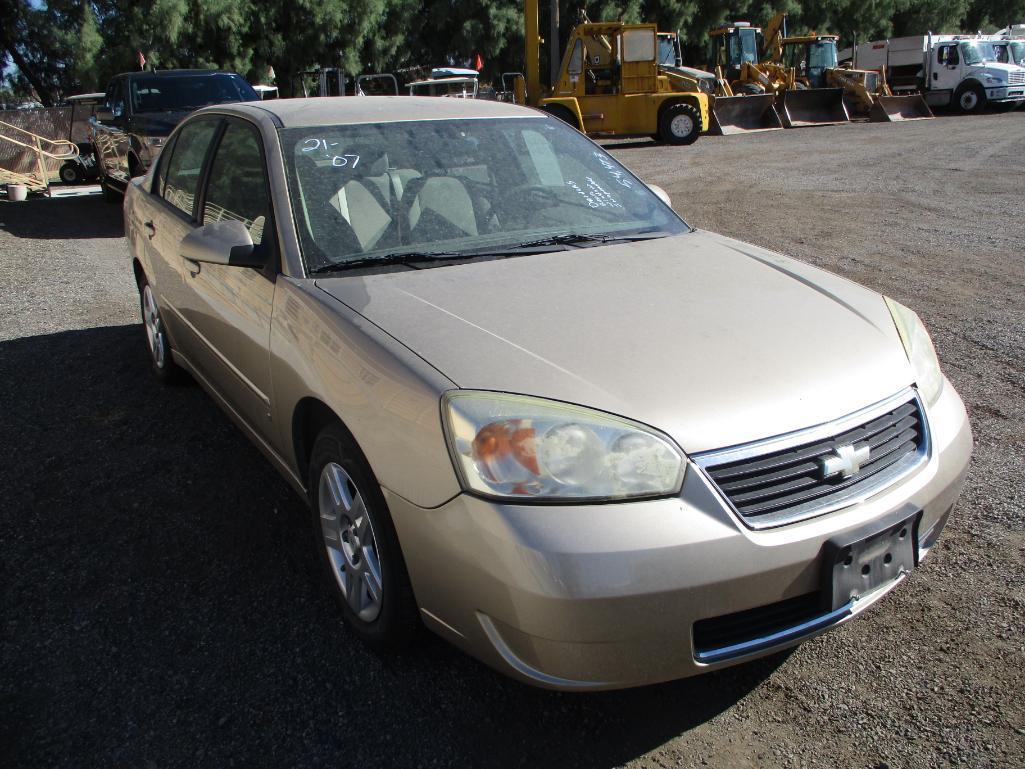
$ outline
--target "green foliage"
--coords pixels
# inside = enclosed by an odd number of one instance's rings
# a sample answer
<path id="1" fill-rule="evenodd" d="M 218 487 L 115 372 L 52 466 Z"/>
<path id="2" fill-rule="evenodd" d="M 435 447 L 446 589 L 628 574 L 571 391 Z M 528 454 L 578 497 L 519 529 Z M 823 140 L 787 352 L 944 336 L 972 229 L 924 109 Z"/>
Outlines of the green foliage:
<path id="1" fill-rule="evenodd" d="M 238 71 L 254 82 L 269 82 L 271 68 L 284 94 L 299 73 L 319 67 L 339 67 L 349 74 L 395 71 L 404 68 L 470 64 L 479 52 L 488 78 L 497 78 L 501 72 L 523 70 L 523 0 L 90 0 L 0 0 L 0 65 L 15 72 L 6 79 L 20 90 L 35 90 L 45 102 L 73 93 L 100 89 L 115 72 L 137 69 L 140 51 L 149 67 L 217 67 Z M 787 11 L 789 32 L 815 31 L 840 34 L 846 45 L 855 35 L 861 41 L 891 36 L 997 28 L 1025 21 L 1025 0 L 788 0 L 734 0 L 726 5 L 717 0 L 585 0 L 571 4 L 562 1 L 559 8 L 563 41 L 584 10 L 592 20 L 652 21 L 664 30 L 679 30 L 687 62 L 703 65 L 709 28 L 740 19 L 762 26 L 778 11 Z M 539 0 L 542 36 L 548 36 L 549 0 Z"/>

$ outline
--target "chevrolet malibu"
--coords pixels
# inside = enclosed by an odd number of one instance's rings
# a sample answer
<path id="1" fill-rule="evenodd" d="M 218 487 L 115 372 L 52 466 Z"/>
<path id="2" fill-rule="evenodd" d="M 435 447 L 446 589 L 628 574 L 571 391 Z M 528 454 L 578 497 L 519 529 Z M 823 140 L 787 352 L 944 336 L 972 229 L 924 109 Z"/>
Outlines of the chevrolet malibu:
<path id="1" fill-rule="evenodd" d="M 182 122 L 149 173 L 129 186 L 124 215 L 152 368 L 161 381 L 191 373 L 309 504 L 314 551 L 353 635 L 377 646 L 401 647 L 424 625 L 500 671 L 531 684 L 558 689 L 614 689 L 688 676 L 769 654 L 835 627 L 865 610 L 912 573 L 937 540 L 963 484 L 973 443 L 964 405 L 940 369 L 928 332 L 911 309 L 847 280 L 749 244 L 689 227 L 672 209 L 663 190 L 644 183 L 592 141 L 548 115 L 504 103 L 408 97 L 285 100 L 206 108 Z"/>

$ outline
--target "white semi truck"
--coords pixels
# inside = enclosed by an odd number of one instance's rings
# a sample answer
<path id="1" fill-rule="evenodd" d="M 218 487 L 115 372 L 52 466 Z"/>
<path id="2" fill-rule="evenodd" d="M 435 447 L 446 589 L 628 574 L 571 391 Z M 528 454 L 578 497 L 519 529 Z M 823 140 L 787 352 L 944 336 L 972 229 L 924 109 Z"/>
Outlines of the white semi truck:
<path id="1" fill-rule="evenodd" d="M 930 106 L 952 106 L 965 113 L 977 113 L 990 104 L 1011 110 L 1025 101 L 1025 68 L 1012 63 L 998 62 L 993 40 L 982 36 L 928 34 L 864 43 L 840 53 L 840 62 L 853 62 L 855 68 L 882 70 L 894 94 L 921 92 Z"/>

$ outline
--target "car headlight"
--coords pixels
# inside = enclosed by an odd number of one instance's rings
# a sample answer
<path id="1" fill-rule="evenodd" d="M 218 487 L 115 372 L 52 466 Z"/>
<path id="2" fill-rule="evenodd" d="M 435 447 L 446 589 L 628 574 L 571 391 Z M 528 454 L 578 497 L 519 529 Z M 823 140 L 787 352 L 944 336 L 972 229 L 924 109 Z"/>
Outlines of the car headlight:
<path id="1" fill-rule="evenodd" d="M 669 495 L 680 491 L 686 464 L 682 454 L 666 436 L 632 421 L 582 407 L 534 397 L 479 391 L 451 391 L 442 398 L 443 423 L 453 462 L 465 489 L 484 495 L 519 500 L 602 500 Z"/>
<path id="2" fill-rule="evenodd" d="M 890 298 L 884 297 L 896 326 L 915 375 L 919 392 L 928 406 L 934 405 L 939 396 L 943 386 L 943 377 L 938 359 L 931 338 L 924 325 L 915 312 Z"/>

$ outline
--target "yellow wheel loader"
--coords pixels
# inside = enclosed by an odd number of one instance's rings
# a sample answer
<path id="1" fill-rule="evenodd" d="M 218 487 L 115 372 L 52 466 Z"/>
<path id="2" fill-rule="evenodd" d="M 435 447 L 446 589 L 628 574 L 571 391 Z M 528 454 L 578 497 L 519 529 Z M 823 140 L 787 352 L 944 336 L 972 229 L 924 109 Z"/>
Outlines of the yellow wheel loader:
<path id="1" fill-rule="evenodd" d="M 781 55 L 784 66 L 792 68 L 798 73 L 798 77 L 811 88 L 842 88 L 844 102 L 855 115 L 869 118 L 870 122 L 893 122 L 932 118 L 933 114 L 921 94 L 894 96 L 881 72 L 874 70 L 860 70 L 837 65 L 837 36 L 830 35 L 783 38 Z"/>
<path id="2" fill-rule="evenodd" d="M 712 79 L 690 75 L 682 68 L 666 68 L 659 65 L 659 45 L 657 29 L 654 24 L 628 24 L 620 22 L 580 23 L 572 30 L 556 83 L 551 89 L 543 89 L 540 80 L 538 9 L 537 0 L 525 0 L 525 81 L 519 77 L 516 89 L 516 101 L 548 111 L 592 137 L 621 137 L 650 136 L 670 144 L 692 144 L 709 126 Z"/>
<path id="3" fill-rule="evenodd" d="M 736 112 L 764 115 L 765 128 L 774 127 L 766 106 L 771 95 L 779 120 L 788 128 L 848 122 L 849 118 L 843 100 L 843 89 L 829 88 L 807 76 L 809 65 L 817 72 L 836 65 L 836 37 L 815 35 L 801 38 L 787 38 L 785 31 L 785 14 L 776 14 L 763 31 L 743 21 L 710 31 L 709 64 L 717 73 L 720 85 L 716 101 L 716 116 L 720 124 L 729 121 Z M 787 52 L 795 52 L 802 46 L 806 63 L 799 68 L 786 59 Z M 736 99 L 746 99 L 759 95 L 762 103 L 750 107 Z"/>

